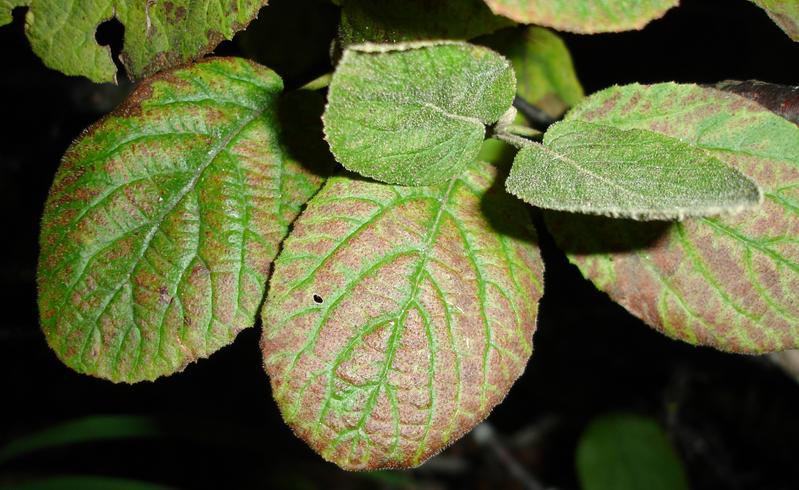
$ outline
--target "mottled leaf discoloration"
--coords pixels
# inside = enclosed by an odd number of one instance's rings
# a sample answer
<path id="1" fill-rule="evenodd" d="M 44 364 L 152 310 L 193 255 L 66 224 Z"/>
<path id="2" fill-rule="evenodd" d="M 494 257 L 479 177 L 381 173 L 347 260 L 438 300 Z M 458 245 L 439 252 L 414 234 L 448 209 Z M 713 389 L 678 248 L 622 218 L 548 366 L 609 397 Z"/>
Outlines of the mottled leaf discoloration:
<path id="1" fill-rule="evenodd" d="M 95 39 L 95 32 L 101 23 L 116 17 L 125 27 L 124 46 L 120 57 L 130 76 L 136 78 L 148 76 L 159 71 L 197 58 L 211 51 L 224 39 L 231 39 L 236 32 L 246 27 L 268 0 L 66 0 L 2 0 L 0 4 L 0 25 L 10 21 L 10 9 L 16 6 L 29 6 L 25 29 L 34 51 L 46 65 L 69 75 L 83 75 L 97 82 L 108 82 L 116 80 L 116 70 L 109 47 L 99 45 Z"/>
<path id="2" fill-rule="evenodd" d="M 95 125 L 70 147 L 55 178 L 44 211 L 38 279 L 41 324 L 50 346 L 65 363 L 76 370 L 115 381 L 133 382 L 170 374 L 230 343 L 239 331 L 252 325 L 263 295 L 271 262 L 299 207 L 322 182 L 297 162 L 284 161 L 276 114 L 282 82 L 273 72 L 241 59 L 210 59 L 189 68 L 164 73 L 141 84 L 118 110 Z"/>
<path id="3" fill-rule="evenodd" d="M 567 218 L 549 215 L 547 222 L 557 240 L 587 277 L 630 311 L 671 337 L 728 351 L 755 353 L 799 347 L 799 228 L 799 127 L 751 101 L 733 94 L 693 85 L 662 84 L 646 86 L 613 87 L 592 97 L 569 114 L 566 118 L 592 121 L 624 129 L 638 128 L 655 131 L 698 146 L 759 182 L 766 198 L 760 209 L 729 217 L 693 219 L 672 225 L 650 245 L 606 253 L 590 253 L 604 247 L 592 229 L 579 228 Z M 619 229 L 611 234 L 636 238 L 636 227 L 614 222 Z"/>
<path id="4" fill-rule="evenodd" d="M 521 23 L 542 25 L 560 30 L 587 34 L 605 32 L 614 32 L 641 29 L 649 22 L 662 16 L 670 9 L 678 5 L 680 0 L 485 0 L 494 12 Z"/>
<path id="5" fill-rule="evenodd" d="M 465 174 L 434 187 L 407 187 L 384 185 L 347 176 L 331 178 L 301 216 L 278 259 L 263 314 L 263 352 L 274 395 L 289 426 L 321 455 L 348 470 L 416 466 L 448 445 L 488 415 L 524 369 L 532 348 L 538 301 L 542 292 L 542 266 L 524 205 L 502 192 L 495 169 L 486 164 L 474 164 Z"/>

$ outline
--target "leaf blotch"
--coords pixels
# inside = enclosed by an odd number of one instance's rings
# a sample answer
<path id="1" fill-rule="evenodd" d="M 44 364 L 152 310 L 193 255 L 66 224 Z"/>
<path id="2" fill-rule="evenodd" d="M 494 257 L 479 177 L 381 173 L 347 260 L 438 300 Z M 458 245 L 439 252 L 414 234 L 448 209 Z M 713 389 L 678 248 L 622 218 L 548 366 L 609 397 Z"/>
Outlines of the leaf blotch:
<path id="1" fill-rule="evenodd" d="M 40 243 L 41 249 L 38 273 L 40 320 L 49 344 L 66 364 L 81 372 L 116 381 L 135 382 L 170 374 L 230 343 L 239 331 L 252 326 L 263 296 L 270 264 L 300 207 L 322 183 L 296 162 L 284 166 L 283 144 L 276 122 L 276 101 L 283 84 L 274 73 L 247 60 L 211 58 L 192 66 L 161 74 L 142 83 L 118 109 L 85 132 L 66 152 L 45 206 Z"/>
<path id="2" fill-rule="evenodd" d="M 388 186 L 347 176 L 333 177 L 309 204 L 277 260 L 262 318 L 264 330 L 261 344 L 274 395 L 284 417 L 296 433 L 325 458 L 347 469 L 365 470 L 416 466 L 454 441 L 488 415 L 524 369 L 531 350 L 543 269 L 529 226 L 529 218 L 522 204 L 505 194 L 493 194 L 492 199 L 503 200 L 502 228 L 516 231 L 512 236 L 496 231 L 481 210 L 482 201 L 501 176 L 487 164 L 473 164 L 465 175 L 433 187 Z M 308 297 L 324 298 L 323 304 L 308 305 Z"/>
<path id="3" fill-rule="evenodd" d="M 642 129 L 654 131 L 698 147 L 755 180 L 763 188 L 764 202 L 760 208 L 732 216 L 691 219 L 672 225 L 655 241 L 642 240 L 646 231 L 628 223 L 606 224 L 604 234 L 581 228 L 580 221 L 558 214 L 547 215 L 547 223 L 556 239 L 588 278 L 631 312 L 671 337 L 728 351 L 754 353 L 790 349 L 799 346 L 799 238 L 799 127 L 754 102 L 713 88 L 669 83 L 614 87 L 593 95 L 566 117 L 628 129 Z M 624 246 L 608 247 L 608 235 Z M 632 98 L 641 102 L 630 104 Z"/>

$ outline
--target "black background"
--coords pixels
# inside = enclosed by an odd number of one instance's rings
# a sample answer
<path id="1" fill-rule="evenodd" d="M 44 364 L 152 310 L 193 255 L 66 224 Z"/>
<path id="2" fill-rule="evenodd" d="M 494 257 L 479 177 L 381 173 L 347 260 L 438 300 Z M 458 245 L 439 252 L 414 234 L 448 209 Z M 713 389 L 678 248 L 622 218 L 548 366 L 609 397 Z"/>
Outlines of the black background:
<path id="1" fill-rule="evenodd" d="M 242 333 L 233 345 L 171 377 L 133 386 L 113 384 L 77 374 L 64 367 L 49 350 L 37 325 L 35 278 L 38 228 L 43 202 L 61 156 L 73 139 L 123 98 L 130 85 L 97 85 L 47 69 L 32 53 L 23 34 L 23 11 L 17 10 L 14 23 L 0 29 L 0 87 L 3 128 L 0 138 L 0 213 L 5 249 L 0 256 L 0 397 L 4 415 L 0 427 L 0 445 L 60 421 L 97 414 L 138 414 L 152 416 L 165 433 L 159 439 L 98 443 L 41 451 L 0 465 L 0 485 L 53 474 L 92 474 L 128 477 L 188 488 L 366 488 L 391 486 L 384 480 L 341 472 L 316 456 L 282 423 L 261 366 L 257 328 Z M 544 484 L 563 489 L 578 487 L 573 464 L 576 440 L 588 421 L 608 411 L 625 410 L 653 417 L 663 425 L 684 460 L 693 489 L 787 489 L 799 486 L 799 385 L 764 359 L 726 354 L 678 343 L 655 333 L 597 291 L 545 241 L 546 285 L 533 357 L 526 372 L 489 420 L 521 463 Z M 744 0 L 684 0 L 682 6 L 640 32 L 590 36 L 564 35 L 587 93 L 618 83 L 675 81 L 708 83 L 726 79 L 752 79 L 799 85 L 799 43 L 793 43 L 757 7 Z M 240 54 L 245 44 L 259 60 L 281 72 L 292 87 L 328 71 L 327 51 L 335 30 L 337 9 L 326 2 L 276 0 L 259 15 L 257 40 L 224 42 L 217 53 Z M 467 464 L 451 470 L 434 465 L 398 476 L 426 488 L 516 488 L 520 486 L 493 457 L 467 436 L 441 457 Z M 119 50 L 121 27 L 112 23 L 102 27 L 97 37 Z M 539 433 L 522 445 L 523 434 Z"/>

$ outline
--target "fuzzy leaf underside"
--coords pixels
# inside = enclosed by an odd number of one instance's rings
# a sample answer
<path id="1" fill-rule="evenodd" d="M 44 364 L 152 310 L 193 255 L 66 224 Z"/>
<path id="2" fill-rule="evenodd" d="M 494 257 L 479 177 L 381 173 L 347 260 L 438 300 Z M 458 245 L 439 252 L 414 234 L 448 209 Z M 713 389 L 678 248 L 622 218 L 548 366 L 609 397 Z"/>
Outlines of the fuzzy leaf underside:
<path id="1" fill-rule="evenodd" d="M 429 185 L 443 182 L 458 174 L 476 159 L 485 136 L 485 125 L 495 122 L 511 106 L 515 89 L 515 77 L 508 61 L 489 49 L 458 42 L 422 43 L 405 44 L 365 44 L 353 46 L 345 51 L 330 84 L 327 109 L 324 116 L 326 138 L 335 157 L 347 169 L 387 183 L 406 185 Z"/>
<path id="2" fill-rule="evenodd" d="M 560 214 L 547 214 L 547 224 L 559 244 L 588 278 L 631 312 L 668 336 L 694 344 L 710 345 L 721 350 L 754 353 L 782 350 L 799 347 L 799 228 L 799 127 L 747 99 L 711 88 L 669 83 L 649 86 L 634 85 L 610 88 L 593 96 L 569 114 L 566 120 L 584 120 L 626 129 L 647 129 L 696 145 L 757 181 L 765 193 L 762 207 L 733 216 L 693 219 L 661 227 L 615 220 L 586 220 Z"/>
<path id="3" fill-rule="evenodd" d="M 517 94 L 529 102 L 541 108 L 554 117 L 560 116 L 566 109 L 575 105 L 584 97 L 584 92 L 577 77 L 571 56 L 563 40 L 556 34 L 548 29 L 530 26 L 520 28 L 504 29 L 491 35 L 478 39 L 477 42 L 495 50 L 510 60 L 514 69 L 517 80 Z"/>
<path id="4" fill-rule="evenodd" d="M 41 250 L 38 273 L 40 320 L 49 344 L 63 362 L 77 371 L 116 381 L 135 382 L 170 374 L 232 342 L 238 331 L 252 326 L 263 295 L 270 265 L 297 209 L 321 184 L 321 179 L 296 162 L 284 160 L 277 125 L 276 105 L 283 85 L 278 76 L 264 68 L 241 59 L 208 59 L 189 68 L 166 72 L 141 83 L 118 110 L 90 128 L 66 152 L 46 202 L 40 240 Z"/>
<path id="5" fill-rule="evenodd" d="M 793 41 L 799 42 L 799 3 L 795 0 L 750 0 L 754 3 L 765 10 L 768 15 Z"/>
<path id="6" fill-rule="evenodd" d="M 638 129 L 620 130 L 608 125 L 595 124 L 573 119 L 552 125 L 546 133 L 543 144 L 531 143 L 523 147 L 516 156 L 506 187 L 510 193 L 535 206 L 549 209 L 637 219 L 681 219 L 687 216 L 711 216 L 726 212 L 738 212 L 758 206 L 762 197 L 759 188 L 747 177 L 706 152 L 681 141 L 651 131 Z"/>
<path id="7" fill-rule="evenodd" d="M 277 259 L 262 317 L 264 361 L 276 400 L 288 425 L 319 454 L 346 469 L 416 467 L 479 423 L 504 396 L 523 371 L 531 353 L 538 301 L 542 293 L 543 268 L 525 206 L 500 190 L 496 168 L 479 162 L 460 176 L 433 187 L 410 187 L 385 185 L 350 176 L 333 177 L 309 203 Z"/>
<path id="8" fill-rule="evenodd" d="M 18 6 L 28 6 L 25 29 L 33 50 L 47 66 L 69 75 L 82 75 L 96 82 L 111 82 L 116 80 L 116 70 L 109 46 L 100 46 L 94 38 L 98 25 L 115 17 L 125 26 L 124 45 L 120 58 L 131 77 L 138 79 L 197 58 L 211 51 L 224 39 L 231 39 L 235 33 L 247 26 L 268 0 L 169 0 L 156 2 L 148 0 L 0 0 L 0 26 L 9 22 L 11 9 Z"/>
<path id="9" fill-rule="evenodd" d="M 685 490 L 689 488 L 684 469 L 679 457 L 664 431 L 655 421 L 632 414 L 610 414 L 592 421 L 579 440 L 576 452 L 576 470 L 583 490 Z"/>
<path id="10" fill-rule="evenodd" d="M 670 9 L 678 5 L 680 0 L 485 0 L 489 7 L 498 15 L 502 15 L 520 23 L 541 25 L 563 31 L 587 34 L 641 29 L 652 20 L 662 17 Z"/>
<path id="11" fill-rule="evenodd" d="M 379 43 L 391 43 L 426 40 L 455 39 L 466 40 L 495 31 L 513 24 L 509 19 L 494 15 L 482 0 L 393 0 L 377 2 L 370 0 L 346 0 L 342 3 L 341 22 L 339 28 L 339 37 L 342 47 L 366 42 Z"/>

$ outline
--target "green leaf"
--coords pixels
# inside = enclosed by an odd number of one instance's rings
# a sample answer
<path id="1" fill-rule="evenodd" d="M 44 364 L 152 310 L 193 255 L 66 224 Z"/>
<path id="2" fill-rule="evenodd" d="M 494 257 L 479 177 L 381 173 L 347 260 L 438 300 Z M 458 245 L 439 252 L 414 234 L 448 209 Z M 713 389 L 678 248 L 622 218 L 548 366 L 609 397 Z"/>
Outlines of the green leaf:
<path id="1" fill-rule="evenodd" d="M 489 49 L 458 42 L 440 42 L 385 45 L 366 44 L 351 47 L 345 51 L 330 84 L 327 109 L 324 116 L 326 138 L 336 159 L 350 170 L 388 183 L 407 185 L 426 185 L 440 183 L 462 172 L 465 167 L 475 161 L 485 136 L 485 125 L 495 122 L 511 106 L 515 89 L 515 77 L 508 61 Z"/>
<path id="2" fill-rule="evenodd" d="M 640 219 L 682 219 L 687 216 L 704 216 L 740 211 L 758 206 L 762 198 L 759 188 L 749 178 L 701 149 L 651 131 L 638 129 L 620 130 L 608 125 L 595 124 L 573 119 L 552 125 L 545 135 L 544 144 L 531 143 L 524 146 L 517 155 L 506 185 L 508 191 L 532 205 L 549 209 Z"/>
<path id="3" fill-rule="evenodd" d="M 381 43 L 393 43 L 411 41 L 449 39 L 466 40 L 513 25 L 508 19 L 494 15 L 482 0 L 438 0 L 434 2 L 427 0 L 392 0 L 376 2 L 372 0 L 343 0 L 342 5 L 339 39 L 343 47 L 366 42 Z"/>
<path id="4" fill-rule="evenodd" d="M 765 10 L 769 16 L 792 40 L 799 42 L 799 3 L 795 0 L 750 0 L 754 3 Z"/>
<path id="5" fill-rule="evenodd" d="M 477 40 L 478 43 L 493 49 L 505 56 L 511 61 L 518 81 L 517 93 L 527 101 L 541 108 L 554 117 L 561 116 L 566 109 L 575 105 L 584 98 L 584 92 L 577 78 L 571 55 L 561 38 L 548 29 L 537 27 L 523 27 L 503 30 Z"/>
<path id="6" fill-rule="evenodd" d="M 13 487 L 9 486 L 0 487 L 15 490 L 62 490 L 69 489 L 92 490 L 169 490 L 175 487 L 129 479 L 89 475 L 67 475 L 65 476 L 57 476 L 39 479 L 22 483 L 15 483 Z"/>
<path id="7" fill-rule="evenodd" d="M 611 220 L 584 220 L 560 214 L 547 215 L 547 224 L 556 239 L 588 278 L 631 312 L 670 337 L 731 351 L 754 353 L 799 348 L 799 304 L 795 299 L 799 284 L 799 127 L 747 99 L 712 88 L 668 83 L 648 86 L 636 85 L 610 88 L 591 97 L 568 115 L 567 120 L 584 120 L 624 129 L 647 129 L 701 148 L 757 181 L 764 191 L 764 204 L 758 209 L 733 216 L 694 219 L 664 227 L 654 234 L 651 226 Z"/>
<path id="8" fill-rule="evenodd" d="M 296 433 L 325 458 L 347 469 L 373 469 L 417 466 L 484 419 L 522 373 L 531 353 L 543 268 L 525 206 L 502 191 L 495 167 L 479 162 L 463 174 L 437 186 L 421 187 L 391 186 L 348 176 L 332 177 L 301 215 L 277 260 L 262 318 L 264 363 L 283 417 Z"/>
<path id="9" fill-rule="evenodd" d="M 151 418 L 142 416 L 93 416 L 67 421 L 12 441 L 0 450 L 0 463 L 43 449 L 48 449 L 81 443 L 122 439 L 131 439 L 150 438 L 160 436 L 163 432 L 157 423 Z"/>
<path id="10" fill-rule="evenodd" d="M 0 27 L 9 23 L 13 20 L 12 13 L 13 9 L 19 7 L 27 6 L 31 0 L 0 0 Z"/>
<path id="11" fill-rule="evenodd" d="M 69 75 L 82 75 L 96 82 L 116 81 L 116 70 L 109 46 L 100 46 L 94 38 L 98 25 L 115 17 L 125 26 L 124 45 L 120 58 L 132 78 L 148 76 L 159 71 L 197 58 L 211 51 L 224 39 L 231 39 L 237 31 L 247 26 L 267 0 L 175 0 L 165 1 L 133 0 L 0 0 L 0 25 L 10 22 L 10 11 L 14 6 L 29 5 L 25 29 L 33 50 L 47 66 Z"/>
<path id="12" fill-rule="evenodd" d="M 630 414 L 615 414 L 601 417 L 592 421 L 579 440 L 576 455 L 576 466 L 582 490 L 685 490 L 689 488 L 681 461 L 667 437 L 654 420 Z"/>
<path id="13" fill-rule="evenodd" d="M 593 33 L 612 32 L 641 29 L 652 20 L 662 17 L 669 9 L 678 5 L 680 0 L 485 0 L 494 13 L 505 16 L 517 22 L 551 27 L 558 30 L 589 34 Z"/>
<path id="14" fill-rule="evenodd" d="M 282 82 L 272 71 L 241 59 L 209 59 L 191 67 L 161 74 L 142 83 L 116 111 L 92 127 L 66 152 L 49 194 L 42 223 L 38 277 L 40 320 L 49 344 L 64 363 L 78 371 L 117 381 L 133 382 L 170 374 L 230 343 L 239 331 L 252 326 L 263 295 L 270 265 L 299 205 L 311 196 L 322 180 L 300 165 L 285 161 L 278 131 L 277 108 Z"/>

